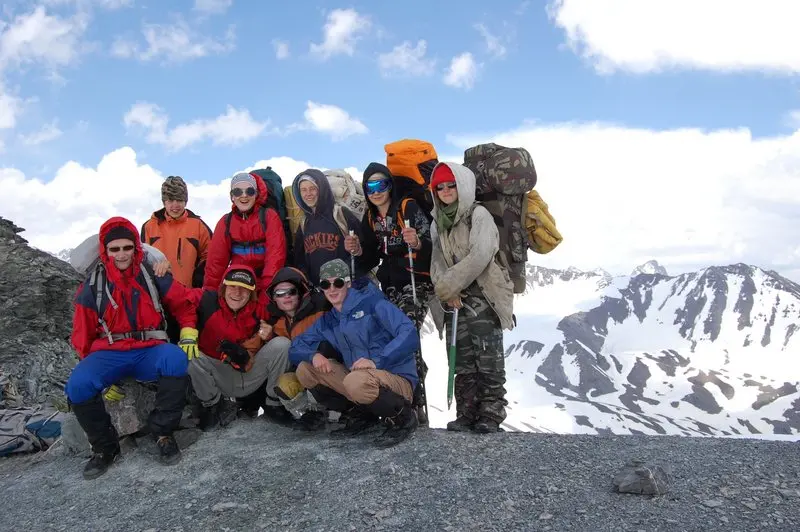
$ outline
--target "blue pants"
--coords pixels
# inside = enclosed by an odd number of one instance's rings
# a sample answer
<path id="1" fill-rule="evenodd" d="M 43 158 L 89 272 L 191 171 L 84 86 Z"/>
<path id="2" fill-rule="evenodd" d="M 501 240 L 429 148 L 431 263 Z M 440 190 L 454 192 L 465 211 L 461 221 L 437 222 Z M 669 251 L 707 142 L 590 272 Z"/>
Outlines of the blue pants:
<path id="1" fill-rule="evenodd" d="M 185 352 L 176 345 L 167 343 L 151 347 L 126 351 L 107 350 L 92 352 L 77 364 L 66 383 L 65 390 L 67 397 L 72 404 L 79 404 L 91 399 L 107 387 L 127 377 L 132 377 L 140 381 L 157 381 L 161 376 L 182 377 L 187 375 L 188 361 Z"/>

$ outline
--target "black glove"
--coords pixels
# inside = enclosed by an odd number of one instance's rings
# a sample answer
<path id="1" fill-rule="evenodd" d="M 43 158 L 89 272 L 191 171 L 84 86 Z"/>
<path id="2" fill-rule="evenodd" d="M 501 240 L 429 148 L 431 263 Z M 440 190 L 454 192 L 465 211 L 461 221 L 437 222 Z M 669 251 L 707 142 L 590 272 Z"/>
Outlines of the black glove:
<path id="1" fill-rule="evenodd" d="M 243 347 L 238 344 L 228 340 L 223 340 L 220 344 L 219 350 L 223 353 L 223 361 L 228 363 L 235 369 L 239 371 L 246 371 L 247 366 L 250 361 L 251 357 L 248 351 Z"/>

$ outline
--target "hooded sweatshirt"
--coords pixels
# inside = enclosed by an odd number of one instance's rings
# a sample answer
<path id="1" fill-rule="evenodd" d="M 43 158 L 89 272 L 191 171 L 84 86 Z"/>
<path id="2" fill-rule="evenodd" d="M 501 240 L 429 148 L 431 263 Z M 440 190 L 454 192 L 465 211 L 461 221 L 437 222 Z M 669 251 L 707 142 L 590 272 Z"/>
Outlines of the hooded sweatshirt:
<path id="1" fill-rule="evenodd" d="M 291 317 L 284 313 L 277 305 L 273 298 L 268 306 L 270 318 L 266 321 L 273 327 L 273 334 L 292 340 L 307 330 L 323 313 L 329 309 L 330 305 L 322 293 L 314 290 L 303 272 L 293 267 L 285 267 L 277 273 L 268 289 L 270 294 L 276 285 L 285 282 L 291 282 L 299 291 L 299 302 L 295 314 Z"/>
<path id="2" fill-rule="evenodd" d="M 432 246 L 430 236 L 431 218 L 412 198 L 400 194 L 394 177 L 386 166 L 374 162 L 369 164 L 364 172 L 362 186 L 367 199 L 367 180 L 376 173 L 384 174 L 392 180 L 390 205 L 385 218 L 380 217 L 378 208 L 368 200 L 368 210 L 362 221 L 362 266 L 367 270 L 381 264 L 376 275 L 385 291 L 387 286 L 401 287 L 411 284 L 411 266 L 409 258 L 409 248 L 402 236 L 402 230 L 405 225 L 404 220 L 408 220 L 416 230 L 421 242 L 421 248 L 412 252 L 415 279 L 417 283 L 430 282 L 430 265 Z"/>
<path id="3" fill-rule="evenodd" d="M 97 309 L 95 293 L 88 280 L 79 286 L 75 299 L 72 336 L 72 344 L 81 360 L 94 351 L 103 350 L 127 351 L 163 344 L 164 340 L 154 339 L 140 340 L 133 338 L 124 338 L 110 343 L 98 320 L 101 315 L 112 334 L 161 329 L 163 316 L 156 309 L 142 272 L 144 252 L 135 227 L 124 217 L 112 217 L 101 226 L 99 234 L 99 255 L 105 270 L 108 291 L 116 304 L 101 303 L 102 309 Z M 152 276 L 161 303 L 175 318 L 181 327 L 194 327 L 197 322 L 195 308 L 189 298 L 189 290 L 174 280 L 171 273 L 160 277 Z M 123 227 L 130 232 L 135 248 L 131 266 L 122 271 L 118 269 L 109 255 L 103 242 L 109 231 L 117 227 Z"/>
<path id="4" fill-rule="evenodd" d="M 229 265 L 246 265 L 253 269 L 258 279 L 257 286 L 259 294 L 269 285 L 277 271 L 284 266 L 286 259 L 286 240 L 280 215 L 273 209 L 265 207 L 268 195 L 268 189 L 261 177 L 252 173 L 257 185 L 256 201 L 252 209 L 245 213 L 240 212 L 233 202 L 231 212 L 223 216 L 218 222 L 214 230 L 206 266 L 203 288 L 210 291 L 217 290 Z M 262 227 L 259 212 L 264 207 L 266 229 Z M 229 231 L 227 220 L 230 215 Z"/>
<path id="5" fill-rule="evenodd" d="M 344 249 L 344 237 L 347 236 L 335 219 L 335 202 L 332 190 L 327 178 L 320 170 L 308 169 L 297 175 L 292 184 L 292 192 L 305 217 L 295 236 L 295 266 L 307 274 L 313 286 L 319 285 L 319 271 L 321 266 L 327 262 L 338 258 L 344 260 L 349 266 L 352 256 Z M 305 203 L 300 193 L 300 179 L 304 176 L 309 176 L 316 184 L 319 191 L 317 203 L 313 209 Z M 362 240 L 360 222 L 350 210 L 343 206 L 336 206 L 341 213 L 343 224 Z M 355 277 L 360 277 L 364 271 L 360 265 L 360 261 L 357 257 Z"/>

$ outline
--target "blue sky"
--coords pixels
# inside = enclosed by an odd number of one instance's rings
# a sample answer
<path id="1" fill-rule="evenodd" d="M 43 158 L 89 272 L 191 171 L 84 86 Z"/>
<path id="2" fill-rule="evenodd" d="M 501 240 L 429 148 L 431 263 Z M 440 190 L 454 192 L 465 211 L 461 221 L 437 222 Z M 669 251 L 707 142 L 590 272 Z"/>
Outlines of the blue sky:
<path id="1" fill-rule="evenodd" d="M 514 140 L 530 150 L 539 168 L 542 192 L 569 232 L 563 248 L 542 260 L 553 265 L 601 266 L 623 272 L 650 255 L 683 270 L 714 262 L 750 261 L 788 272 L 800 271 L 800 251 L 787 198 L 798 188 L 799 61 L 786 51 L 799 44 L 790 23 L 798 8 L 790 2 L 776 2 L 765 11 L 740 5 L 721 17 L 716 0 L 701 7 L 686 1 L 558 0 L 480 2 L 475 0 L 382 2 L 198 0 L 10 0 L 0 14 L 0 185 L 23 186 L 36 180 L 45 187 L 59 176 L 83 199 L 110 173 L 128 193 L 113 206 L 135 219 L 158 207 L 158 181 L 168 174 L 181 174 L 194 184 L 212 225 L 225 206 L 224 180 L 236 171 L 277 157 L 322 167 L 363 169 L 371 160 L 383 160 L 383 144 L 406 136 L 429 139 L 443 156 L 457 160 L 471 141 Z M 746 192 L 786 211 L 786 218 L 768 220 L 789 233 L 767 253 L 758 247 L 759 233 L 724 229 L 749 205 L 738 183 L 760 171 L 778 183 Z M 0 212 L 28 229 L 28 238 L 46 249 L 87 236 L 86 198 L 58 224 L 60 233 L 20 208 L 17 200 L 0 201 Z M 686 221 L 673 239 L 664 218 L 679 205 L 659 206 L 664 194 L 642 195 L 642 187 L 663 187 L 678 172 L 677 184 L 719 192 L 715 205 L 687 205 L 700 217 Z M 622 198 L 640 205 L 632 215 L 601 214 L 615 230 L 617 254 L 599 245 L 586 220 L 598 218 L 597 203 L 609 206 Z M 741 23 L 759 15 L 769 23 L 751 22 L 749 34 L 740 32 Z M 100 161 L 116 152 L 119 174 Z M 731 150 L 742 164 L 718 160 Z M 666 238 L 640 242 L 655 231 L 663 232 Z M 278 57 L 277 46 L 288 46 L 288 56 Z M 62 190 L 57 180 L 47 191 Z"/>

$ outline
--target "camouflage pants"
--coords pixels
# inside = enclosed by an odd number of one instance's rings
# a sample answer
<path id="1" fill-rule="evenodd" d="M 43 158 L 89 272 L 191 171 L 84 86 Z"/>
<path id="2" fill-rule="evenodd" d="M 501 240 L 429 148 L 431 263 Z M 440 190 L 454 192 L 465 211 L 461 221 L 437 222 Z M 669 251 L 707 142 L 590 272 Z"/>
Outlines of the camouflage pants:
<path id="1" fill-rule="evenodd" d="M 457 328 L 456 345 L 457 349 L 456 358 L 454 392 L 456 403 L 457 416 L 466 418 L 473 421 L 483 417 L 502 423 L 506 417 L 505 406 L 508 404 L 506 400 L 503 340 L 503 334 L 498 317 L 484 298 L 474 295 L 462 296 L 462 302 L 472 308 L 478 314 L 476 316 L 466 308 L 459 309 Z M 449 345 L 451 335 L 451 314 L 446 321 L 447 339 Z"/>
<path id="2" fill-rule="evenodd" d="M 428 303 L 434 292 L 432 283 L 416 283 L 417 305 L 414 304 L 413 292 L 411 284 L 400 287 L 388 286 L 384 290 L 387 299 L 404 312 L 415 325 L 418 334 L 424 323 L 428 310 Z M 424 380 L 427 373 L 427 368 L 420 350 L 415 354 L 418 378 L 420 383 L 415 389 L 413 406 L 422 406 L 426 404 L 426 398 L 424 390 Z"/>

